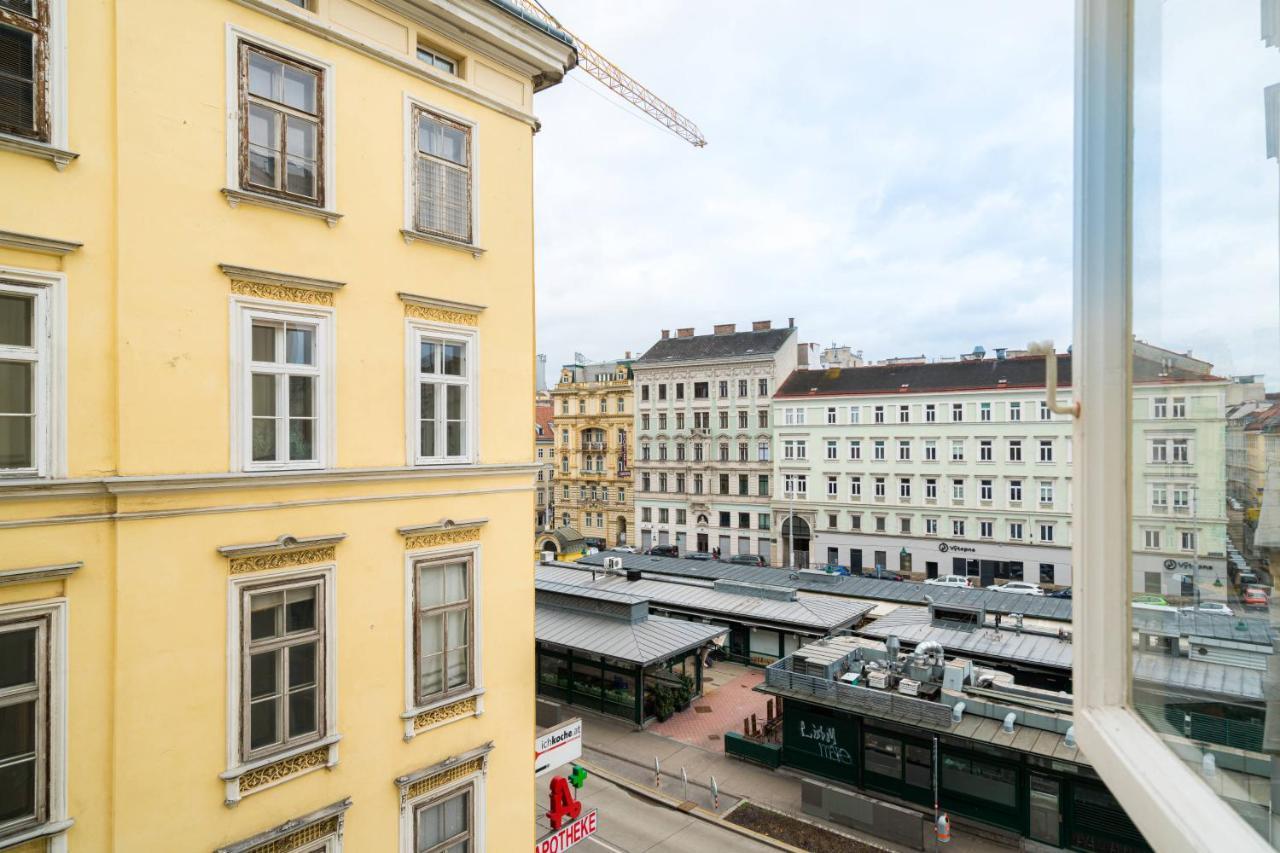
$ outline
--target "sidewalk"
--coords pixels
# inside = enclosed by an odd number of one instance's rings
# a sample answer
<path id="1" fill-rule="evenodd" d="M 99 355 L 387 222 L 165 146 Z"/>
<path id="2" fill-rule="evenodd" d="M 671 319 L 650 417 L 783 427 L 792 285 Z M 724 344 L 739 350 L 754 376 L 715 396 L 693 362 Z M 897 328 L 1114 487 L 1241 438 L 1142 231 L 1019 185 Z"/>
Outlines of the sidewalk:
<path id="1" fill-rule="evenodd" d="M 635 731 L 633 724 L 584 713 L 584 758 L 651 790 L 654 786 L 654 757 L 661 763 L 663 793 L 682 795 L 681 768 L 687 773 L 689 784 L 688 800 L 711 810 L 709 786 L 713 775 L 721 794 L 720 815 L 743 799 L 855 838 L 887 851 L 909 853 L 907 849 L 843 826 L 807 816 L 802 809 L 800 779 L 788 772 L 776 771 L 727 756 L 719 743 L 709 743 L 707 750 L 647 731 Z M 953 824 L 953 839 L 948 849 L 957 853 L 988 853 L 1012 849 L 967 832 Z"/>

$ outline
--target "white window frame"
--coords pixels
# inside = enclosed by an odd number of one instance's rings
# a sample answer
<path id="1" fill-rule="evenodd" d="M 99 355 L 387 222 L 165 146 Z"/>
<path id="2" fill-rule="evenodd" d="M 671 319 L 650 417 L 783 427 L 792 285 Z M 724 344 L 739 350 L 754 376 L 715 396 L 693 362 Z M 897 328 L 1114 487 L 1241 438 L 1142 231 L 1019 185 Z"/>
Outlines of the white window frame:
<path id="1" fill-rule="evenodd" d="M 1011 401 L 1008 405 L 1008 422 L 1021 422 L 1022 407 L 1020 401 Z"/>
<path id="2" fill-rule="evenodd" d="M 854 405 L 849 407 L 849 423 L 852 425 L 860 424 L 860 406 Z"/>
<path id="3" fill-rule="evenodd" d="M 1130 479 L 1132 475 L 1132 285 L 1130 265 L 1133 1 L 1076 0 L 1076 133 L 1073 390 L 1083 415 L 1075 419 L 1073 436 L 1078 452 L 1072 475 L 1078 491 L 1089 499 L 1076 502 L 1073 512 L 1072 563 L 1074 570 L 1073 644 L 1073 720 L 1080 749 L 1152 847 L 1159 850 L 1199 850 L 1266 851 L 1270 848 L 1136 713 L 1132 706 L 1131 572 L 1113 570 L 1131 563 Z"/>
<path id="4" fill-rule="evenodd" d="M 227 112 L 226 135 L 226 187 L 246 196 L 271 204 L 275 203 L 294 208 L 308 209 L 335 214 L 337 209 L 335 93 L 336 77 L 333 63 L 283 44 L 275 40 L 228 23 L 226 27 L 226 94 Z M 289 200 L 257 191 L 252 186 L 241 186 L 239 160 L 240 132 L 240 107 L 239 50 L 241 41 L 279 53 L 301 64 L 313 66 L 322 71 L 323 85 L 318 99 L 321 105 L 321 144 L 323 195 L 318 204 Z"/>
<path id="5" fill-rule="evenodd" d="M 230 300 L 231 390 L 231 471 L 278 471 L 326 469 L 336 465 L 336 310 L 328 308 L 232 296 Z M 316 328 L 315 352 L 316 400 L 315 460 L 255 462 L 252 458 L 252 351 L 252 324 L 255 319 L 314 324 Z"/>
<path id="6" fill-rule="evenodd" d="M 219 777 L 225 782 L 225 804 L 233 805 L 243 798 L 238 785 L 240 778 L 252 770 L 279 762 L 292 756 L 327 747 L 328 755 L 325 767 L 334 767 L 338 761 L 338 706 L 336 608 L 336 563 L 330 562 L 277 572 L 255 572 L 230 578 L 227 587 L 227 645 L 226 770 Z M 241 702 L 242 674 L 242 598 L 245 587 L 271 583 L 287 583 L 296 579 L 317 576 L 324 578 L 323 627 L 324 671 L 324 726 L 319 737 L 289 748 L 247 760 L 242 758 L 242 725 Z M 297 773 L 252 789 L 254 794 L 295 778 Z"/>
<path id="7" fill-rule="evenodd" d="M 400 853 L 413 853 L 416 849 L 415 825 L 418 808 L 448 798 L 469 788 L 471 793 L 471 818 L 472 822 L 469 849 L 481 853 L 485 852 L 486 802 L 485 786 L 488 762 L 484 768 L 447 785 L 427 792 L 413 799 L 402 799 L 400 811 L 399 848 Z"/>
<path id="8" fill-rule="evenodd" d="M 15 479 L 53 478 L 66 476 L 66 391 L 67 387 L 66 328 L 66 275 L 59 273 L 4 266 L 0 266 L 0 291 L 33 298 L 33 360 L 23 351 L 27 348 L 0 348 L 0 355 L 12 353 L 12 360 L 31 360 L 35 365 L 34 400 L 33 467 L 0 470 L 0 482 Z"/>
<path id="9" fill-rule="evenodd" d="M 0 835 L 0 842 L 6 849 L 37 839 L 47 839 L 47 853 L 67 853 L 68 848 L 66 831 L 74 824 L 68 815 L 68 702 L 68 640 L 67 633 L 68 599 L 56 598 L 0 606 L 0 622 L 11 623 L 45 620 L 46 665 L 43 669 L 47 680 L 43 718 L 48 723 L 44 733 L 45 766 L 47 770 L 41 785 L 43 820 Z"/>
<path id="10" fill-rule="evenodd" d="M 17 134 L 0 133 L 0 150 L 10 150 L 51 159 L 58 170 L 64 169 L 77 155 L 66 150 L 69 143 L 68 48 L 68 0 L 44 0 L 48 8 L 47 59 L 42 75 L 37 71 L 37 81 L 43 77 L 44 91 L 49 119 L 49 141 Z"/>
<path id="11" fill-rule="evenodd" d="M 403 172 L 403 234 L 406 240 L 415 239 L 482 252 L 481 217 L 481 149 L 480 128 L 476 120 L 459 114 L 405 92 L 403 96 L 404 155 Z M 467 128 L 469 133 L 470 221 L 471 238 L 470 242 L 417 230 L 415 180 L 417 155 L 415 110 L 424 111 Z"/>
<path id="12" fill-rule="evenodd" d="M 480 335 L 475 327 L 441 323 L 412 318 L 405 318 L 405 428 L 407 465 L 413 467 L 436 465 L 461 465 L 478 463 L 480 459 L 479 399 L 481 391 L 479 384 Z M 457 457 L 442 456 L 424 457 L 418 455 L 419 373 L 419 341 L 422 336 L 447 338 L 466 342 L 466 375 L 463 381 L 451 384 L 464 384 L 467 390 L 465 439 L 467 452 Z M 443 449 L 443 442 L 438 442 L 438 449 Z"/>
<path id="13" fill-rule="evenodd" d="M 1008 524 L 1008 538 L 1012 541 L 1022 541 L 1024 532 L 1023 523 L 1018 521 L 1010 521 Z"/>

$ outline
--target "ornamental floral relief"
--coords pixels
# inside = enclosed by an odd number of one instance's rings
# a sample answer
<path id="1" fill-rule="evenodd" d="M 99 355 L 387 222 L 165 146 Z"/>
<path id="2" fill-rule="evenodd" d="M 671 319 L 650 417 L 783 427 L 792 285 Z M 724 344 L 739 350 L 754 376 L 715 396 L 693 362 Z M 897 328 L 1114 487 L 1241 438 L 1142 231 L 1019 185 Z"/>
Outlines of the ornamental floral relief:
<path id="1" fill-rule="evenodd" d="M 242 794 L 246 793 L 304 771 L 328 765 L 329 748 L 325 746 L 248 772 L 239 778 L 239 789 Z"/>
<path id="2" fill-rule="evenodd" d="M 334 302 L 332 292 L 237 280 L 231 280 L 231 291 L 236 294 L 279 301 L 325 306 L 332 306 Z"/>
<path id="3" fill-rule="evenodd" d="M 283 838 L 276 839 L 254 848 L 248 853 L 288 853 L 299 849 L 308 844 L 319 841 L 338 832 L 340 824 L 339 817 L 335 816 L 328 819 L 303 828 Z"/>
<path id="4" fill-rule="evenodd" d="M 474 715 L 478 706 L 476 697 L 472 697 L 447 705 L 422 712 L 414 717 L 414 729 L 418 730 L 461 717 Z"/>
<path id="5" fill-rule="evenodd" d="M 478 527 L 412 535 L 405 537 L 405 546 L 408 550 L 474 542 L 478 542 L 480 538 L 480 531 Z"/>
<path id="6" fill-rule="evenodd" d="M 457 766 L 446 769 L 441 772 L 415 782 L 404 790 L 402 801 L 412 800 L 427 793 L 478 772 L 484 770 L 484 757 L 477 757 Z"/>
<path id="7" fill-rule="evenodd" d="M 336 549 L 333 545 L 324 547 L 267 553 L 242 557 L 233 557 L 230 561 L 230 573 L 237 574 L 256 571 L 277 569 L 333 561 L 336 556 Z"/>
<path id="8" fill-rule="evenodd" d="M 477 315 L 470 313 L 443 309 L 429 306 L 405 303 L 405 316 L 430 321 L 457 325 L 478 326 L 478 321 Z"/>

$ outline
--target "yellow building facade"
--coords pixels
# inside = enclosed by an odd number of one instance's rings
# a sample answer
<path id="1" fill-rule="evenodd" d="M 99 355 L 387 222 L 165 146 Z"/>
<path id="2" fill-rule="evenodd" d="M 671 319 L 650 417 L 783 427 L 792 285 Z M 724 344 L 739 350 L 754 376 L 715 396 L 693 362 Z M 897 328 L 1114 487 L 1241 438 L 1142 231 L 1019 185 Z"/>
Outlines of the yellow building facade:
<path id="1" fill-rule="evenodd" d="M 94 853 L 431 850 L 524 850 L 533 842 L 534 676 L 529 646 L 508 638 L 534 635 L 534 591 L 526 560 L 534 508 L 531 394 L 533 387 L 533 93 L 559 81 L 576 60 L 570 39 L 491 0 L 108 0 L 6 0 L 0 7 L 11 92 L 0 108 L 0 693 L 0 850 Z"/>
<path id="2" fill-rule="evenodd" d="M 558 382 L 552 390 L 555 445 L 554 509 L 557 526 L 576 529 L 591 546 L 606 547 L 634 542 L 634 497 L 632 493 L 633 397 L 630 354 L 627 358 L 615 361 L 564 365 Z"/>

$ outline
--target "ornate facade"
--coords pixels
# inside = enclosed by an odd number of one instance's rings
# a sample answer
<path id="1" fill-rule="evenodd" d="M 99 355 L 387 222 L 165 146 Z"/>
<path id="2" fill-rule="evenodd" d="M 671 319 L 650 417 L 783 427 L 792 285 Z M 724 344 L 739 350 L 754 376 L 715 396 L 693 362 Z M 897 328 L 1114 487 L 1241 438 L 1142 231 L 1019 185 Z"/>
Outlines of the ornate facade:
<path id="1" fill-rule="evenodd" d="M 614 361 L 563 365 L 559 383 L 551 390 L 554 422 L 554 470 L 553 493 L 549 500 L 554 502 L 555 527 L 571 527 L 580 532 L 590 546 L 603 547 L 635 543 L 631 464 L 633 451 L 633 393 L 631 377 L 632 362 L 629 352 L 626 358 Z"/>

